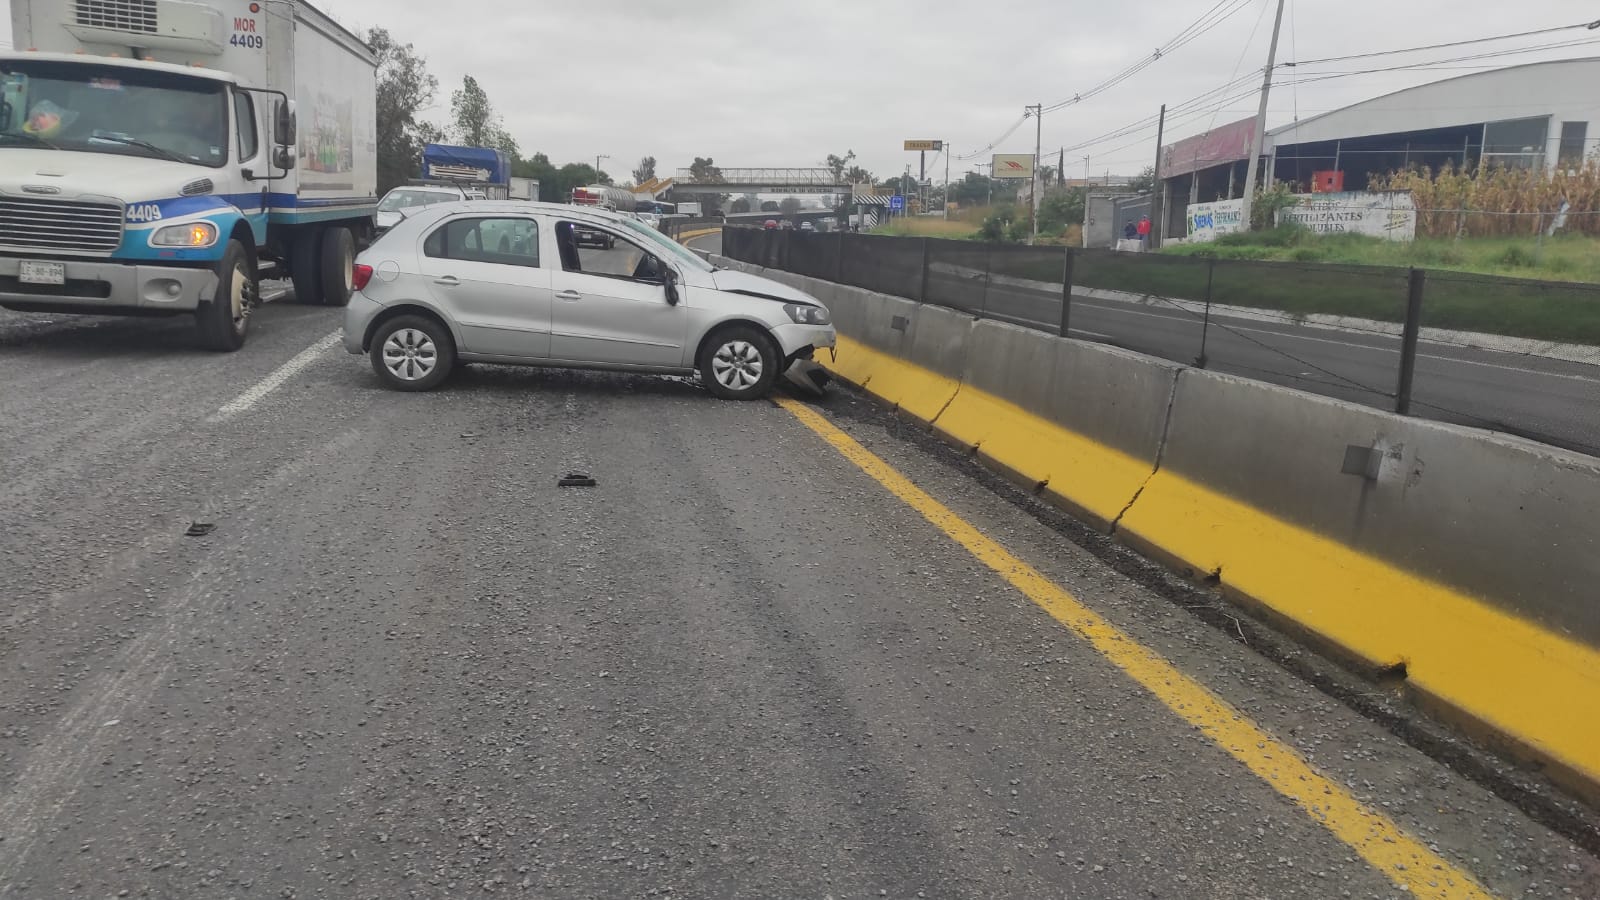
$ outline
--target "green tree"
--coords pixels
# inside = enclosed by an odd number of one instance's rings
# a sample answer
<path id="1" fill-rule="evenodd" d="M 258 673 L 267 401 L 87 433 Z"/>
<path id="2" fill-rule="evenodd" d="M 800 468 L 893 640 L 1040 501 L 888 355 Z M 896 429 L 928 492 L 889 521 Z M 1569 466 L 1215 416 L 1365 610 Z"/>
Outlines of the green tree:
<path id="1" fill-rule="evenodd" d="M 632 172 L 635 186 L 642 185 L 656 177 L 656 158 L 652 156 L 644 156 L 637 167 Z"/>
<path id="2" fill-rule="evenodd" d="M 557 168 L 543 152 L 536 152 L 530 159 L 515 159 L 512 165 L 512 175 L 537 179 L 540 183 L 540 201 L 564 203 L 569 202 L 573 188 L 600 182 L 599 175 L 591 164 L 570 163 Z"/>
<path id="3" fill-rule="evenodd" d="M 790 196 L 782 199 L 779 204 L 779 210 L 786 215 L 793 215 L 798 212 L 802 207 L 800 200 L 798 198 Z"/>
<path id="4" fill-rule="evenodd" d="M 465 75 L 462 87 L 452 94 L 452 114 L 455 138 L 465 145 L 476 147 L 491 147 L 501 150 L 513 158 L 519 155 L 516 141 L 503 129 L 501 117 L 495 110 L 487 94 L 475 78 L 470 75 Z"/>
<path id="5" fill-rule="evenodd" d="M 1071 224 L 1083 224 L 1085 213 L 1085 193 L 1081 188 L 1055 189 L 1045 194 L 1041 201 L 1039 213 L 1039 226 L 1041 232 L 1057 232 Z"/>
<path id="6" fill-rule="evenodd" d="M 1137 193 L 1147 193 L 1153 191 L 1156 181 L 1154 164 L 1145 167 L 1135 178 L 1130 181 L 1130 189 Z"/>
<path id="7" fill-rule="evenodd" d="M 751 211 L 751 202 L 748 195 L 743 195 L 734 199 L 731 206 L 731 212 L 736 213 L 747 213 Z"/>
<path id="8" fill-rule="evenodd" d="M 439 133 L 437 127 L 417 120 L 418 112 L 431 102 L 437 91 L 437 80 L 427 69 L 425 60 L 417 54 L 411 44 L 398 44 L 386 29 L 375 27 L 368 31 L 367 42 L 378 61 L 376 105 L 377 133 L 376 137 L 378 189 L 380 194 L 404 183 L 416 173 L 422 146 Z"/>
<path id="9" fill-rule="evenodd" d="M 714 160 L 710 157 L 705 158 L 695 157 L 689 169 L 690 173 L 690 180 L 695 183 L 722 183 L 724 179 L 720 168 L 714 165 Z"/>
<path id="10" fill-rule="evenodd" d="M 826 158 L 824 164 L 830 171 L 835 182 L 841 181 L 851 163 L 857 156 L 851 149 L 843 157 L 830 153 Z"/>
<path id="11" fill-rule="evenodd" d="M 763 201 L 760 205 L 760 211 L 765 212 L 780 212 L 780 204 L 776 201 L 769 200 L 767 201 Z"/>
<path id="12" fill-rule="evenodd" d="M 871 184 L 875 182 L 872 174 L 867 170 L 857 165 L 851 166 L 844 172 L 844 177 L 847 182 L 851 184 Z"/>

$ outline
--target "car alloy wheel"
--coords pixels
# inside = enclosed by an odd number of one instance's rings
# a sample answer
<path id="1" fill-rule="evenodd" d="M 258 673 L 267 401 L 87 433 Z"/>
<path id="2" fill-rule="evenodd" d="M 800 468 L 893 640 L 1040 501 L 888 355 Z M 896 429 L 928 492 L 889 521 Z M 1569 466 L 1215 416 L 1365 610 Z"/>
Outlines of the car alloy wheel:
<path id="1" fill-rule="evenodd" d="M 760 352 L 749 342 L 741 340 L 733 340 L 721 345 L 713 355 L 712 366 L 714 377 L 725 387 L 734 391 L 744 391 L 760 381 L 763 370 L 763 365 Z"/>
<path id="2" fill-rule="evenodd" d="M 383 364 L 398 379 L 409 382 L 420 381 L 433 371 L 438 361 L 438 351 L 432 339 L 420 330 L 411 328 L 402 328 L 391 334 L 383 344 Z"/>

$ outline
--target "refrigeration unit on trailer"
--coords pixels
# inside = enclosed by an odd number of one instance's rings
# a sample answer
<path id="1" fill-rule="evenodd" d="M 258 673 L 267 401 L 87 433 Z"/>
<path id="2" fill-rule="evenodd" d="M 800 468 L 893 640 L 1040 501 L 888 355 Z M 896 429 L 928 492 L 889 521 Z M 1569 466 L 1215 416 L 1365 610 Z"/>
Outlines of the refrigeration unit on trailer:
<path id="1" fill-rule="evenodd" d="M 11 0 L 14 50 L 0 52 L 0 305 L 17 310 L 146 315 L 194 314 L 202 344 L 213 350 L 237 350 L 245 339 L 263 268 L 287 269 L 300 302 L 342 305 L 349 299 L 355 245 L 370 232 L 376 203 L 375 60 L 364 42 L 301 0 Z"/>

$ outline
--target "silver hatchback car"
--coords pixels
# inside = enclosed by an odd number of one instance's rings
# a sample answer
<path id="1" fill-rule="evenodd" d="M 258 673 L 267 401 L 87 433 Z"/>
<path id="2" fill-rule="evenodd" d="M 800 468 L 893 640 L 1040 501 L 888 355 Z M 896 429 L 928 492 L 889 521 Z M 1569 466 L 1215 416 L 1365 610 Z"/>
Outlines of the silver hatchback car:
<path id="1" fill-rule="evenodd" d="M 471 201 L 431 205 L 403 219 L 355 259 L 354 293 L 345 313 L 343 343 L 351 353 L 369 355 L 374 372 L 390 387 L 416 392 L 440 385 L 458 361 L 587 368 L 670 374 L 698 373 L 710 392 L 730 400 L 764 397 L 779 376 L 837 342 L 828 311 L 818 300 L 794 288 L 746 273 L 717 269 L 658 231 L 631 217 L 585 207 L 515 201 Z M 608 239 L 602 247 L 591 239 L 596 232 Z"/>

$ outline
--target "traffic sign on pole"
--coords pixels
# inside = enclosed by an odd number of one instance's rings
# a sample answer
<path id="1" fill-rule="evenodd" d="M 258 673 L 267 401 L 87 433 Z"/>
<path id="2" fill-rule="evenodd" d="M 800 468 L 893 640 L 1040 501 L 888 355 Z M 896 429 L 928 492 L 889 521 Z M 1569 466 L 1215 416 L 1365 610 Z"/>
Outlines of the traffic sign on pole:
<path id="1" fill-rule="evenodd" d="M 905 207 L 905 197 L 902 195 L 894 195 L 890 197 L 889 208 L 894 211 L 902 211 Z"/>

